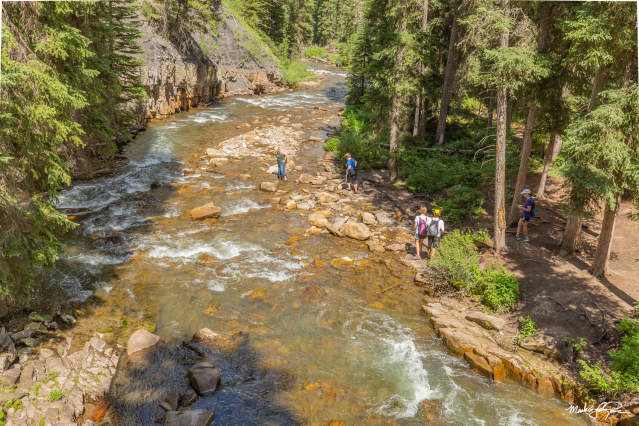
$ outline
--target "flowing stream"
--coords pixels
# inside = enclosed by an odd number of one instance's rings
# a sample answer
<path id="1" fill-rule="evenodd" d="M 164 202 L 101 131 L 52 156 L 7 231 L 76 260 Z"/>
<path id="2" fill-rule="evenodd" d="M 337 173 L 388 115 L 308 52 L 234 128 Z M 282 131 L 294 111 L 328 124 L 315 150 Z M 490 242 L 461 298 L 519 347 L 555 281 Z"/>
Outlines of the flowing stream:
<path id="1" fill-rule="evenodd" d="M 208 108 L 180 114 L 153 124 L 126 148 L 127 163 L 115 175 L 77 184 L 61 194 L 57 207 L 75 217 L 80 226 L 67 240 L 68 257 L 61 262 L 52 281 L 51 296 L 91 302 L 76 326 L 77 332 L 97 330 L 121 342 L 136 326 L 152 327 L 170 343 L 187 339 L 202 326 L 229 335 L 241 333 L 247 338 L 232 360 L 222 365 L 223 386 L 216 394 L 200 399 L 194 407 L 212 407 L 216 413 L 215 424 L 325 424 L 334 419 L 349 424 L 417 424 L 508 425 L 584 424 L 583 420 L 566 412 L 566 406 L 513 384 L 495 384 L 470 370 L 462 359 L 449 355 L 421 313 L 417 290 L 378 293 L 379 287 L 402 281 L 411 284 L 412 274 L 403 266 L 373 258 L 364 244 L 321 234 L 301 237 L 309 226 L 305 214 L 283 210 L 268 202 L 274 195 L 258 191 L 260 170 L 269 165 L 253 158 L 238 158 L 210 172 L 201 158 L 204 151 L 226 139 L 269 124 L 288 113 L 291 123 L 302 123 L 305 135 L 323 136 L 327 122 L 315 106 L 334 112 L 344 104 L 344 74 L 318 69 L 325 77 L 318 86 L 273 95 L 230 99 Z M 294 160 L 308 173 L 322 170 L 318 164 L 324 153 L 320 142 L 304 142 Z M 195 222 L 184 212 L 209 202 L 223 208 L 219 220 Z M 327 294 L 312 294 L 311 285 Z M 292 182 L 282 188 L 295 190 Z"/>

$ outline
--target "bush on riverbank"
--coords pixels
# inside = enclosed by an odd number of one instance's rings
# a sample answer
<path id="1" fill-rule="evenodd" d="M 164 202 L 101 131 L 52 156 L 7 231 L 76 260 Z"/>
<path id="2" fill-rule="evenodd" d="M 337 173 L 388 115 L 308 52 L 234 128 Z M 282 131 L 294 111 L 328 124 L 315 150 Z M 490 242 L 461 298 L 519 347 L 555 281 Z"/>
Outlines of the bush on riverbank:
<path id="1" fill-rule="evenodd" d="M 300 82 L 306 78 L 307 78 L 313 74 L 307 70 L 307 66 L 303 63 L 297 60 L 280 60 L 280 67 L 282 71 L 283 81 L 287 86 L 291 87 L 295 87 Z"/>
<path id="2" fill-rule="evenodd" d="M 599 393 L 609 393 L 614 395 L 618 395 L 626 391 L 630 391 L 639 392 L 639 319 L 633 319 L 625 318 L 618 324 L 617 329 L 621 334 L 619 349 L 610 351 L 609 354 L 611 358 L 611 368 L 609 373 L 604 372 L 604 368 L 598 363 L 590 364 L 582 360 L 579 361 L 582 368 L 580 375 L 588 384 L 591 391 Z"/>
<path id="3" fill-rule="evenodd" d="M 456 288 L 463 289 L 473 295 L 492 311 L 509 311 L 513 309 L 519 294 L 519 288 L 517 279 L 514 275 L 510 274 L 501 266 L 497 265 L 484 269 L 479 269 L 479 263 L 480 259 L 478 247 L 490 238 L 485 230 L 476 232 L 455 230 L 443 238 L 434 260 L 428 263 Z"/>
<path id="4" fill-rule="evenodd" d="M 311 46 L 307 48 L 306 48 L 304 52 L 304 57 L 309 59 L 315 57 L 324 58 L 327 54 L 327 48 L 322 46 Z"/>

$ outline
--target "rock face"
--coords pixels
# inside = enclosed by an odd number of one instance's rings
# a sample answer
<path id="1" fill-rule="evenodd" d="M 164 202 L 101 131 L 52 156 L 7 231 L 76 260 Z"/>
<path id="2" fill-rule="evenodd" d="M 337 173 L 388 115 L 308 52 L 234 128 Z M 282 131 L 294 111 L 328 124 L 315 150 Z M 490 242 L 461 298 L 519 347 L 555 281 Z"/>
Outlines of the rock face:
<path id="1" fill-rule="evenodd" d="M 196 390 L 199 395 L 207 395 L 215 392 L 220 382 L 220 370 L 214 366 L 210 361 L 202 361 L 194 365 L 189 369 L 187 374 L 192 386 Z"/>
<path id="2" fill-rule="evenodd" d="M 192 220 L 200 220 L 204 219 L 209 218 L 219 217 L 221 213 L 221 208 L 216 206 L 212 202 L 205 205 L 194 209 L 190 212 Z"/>
<path id="3" fill-rule="evenodd" d="M 364 241 L 370 238 L 371 234 L 370 229 L 366 225 L 362 223 L 352 222 L 348 222 L 342 226 L 340 230 L 346 236 L 357 240 Z"/>
<path id="4" fill-rule="evenodd" d="M 253 36 L 227 9 L 220 5 L 214 13 L 220 16 L 224 23 L 221 29 L 215 30 L 211 28 L 202 32 L 193 32 L 183 31 L 179 39 L 170 41 L 158 34 L 154 28 L 142 17 L 141 34 L 142 61 L 141 74 L 142 84 L 150 97 L 138 112 L 138 120 L 141 124 L 147 119 L 164 117 L 199 105 L 211 103 L 218 97 L 267 93 L 275 92 L 282 80 L 282 75 L 271 52 L 258 41 Z"/>
<path id="5" fill-rule="evenodd" d="M 129 338 L 127 344 L 127 353 L 129 357 L 135 353 L 154 346 L 161 342 L 161 338 L 158 336 L 143 329 L 137 329 Z"/>

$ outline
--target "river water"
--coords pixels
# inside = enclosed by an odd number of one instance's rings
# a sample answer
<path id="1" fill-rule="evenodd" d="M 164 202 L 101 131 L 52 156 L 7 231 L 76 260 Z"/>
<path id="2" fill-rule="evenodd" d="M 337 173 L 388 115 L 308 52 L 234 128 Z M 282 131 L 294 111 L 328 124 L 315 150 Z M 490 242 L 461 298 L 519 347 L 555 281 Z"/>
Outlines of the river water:
<path id="1" fill-rule="evenodd" d="M 291 123 L 302 123 L 305 135 L 324 136 L 323 127 L 334 123 L 334 112 L 344 104 L 344 74 L 318 69 L 325 78 L 318 85 L 294 92 L 227 100 L 208 108 L 180 114 L 153 124 L 125 149 L 128 161 L 116 175 L 79 183 L 62 193 L 57 206 L 81 224 L 67 239 L 68 255 L 60 264 L 52 280 L 51 296 L 86 302 L 76 332 L 96 330 L 121 343 L 136 327 L 150 327 L 171 344 L 186 339 L 203 326 L 227 335 L 243 334 L 245 343 L 222 368 L 223 386 L 215 395 L 200 399 L 194 406 L 214 408 L 217 424 L 323 424 L 336 419 L 348 424 L 417 424 L 504 425 L 584 424 L 583 420 L 568 413 L 564 404 L 543 398 L 515 384 L 495 384 L 471 371 L 461 359 L 449 355 L 420 312 L 418 290 L 413 288 L 411 271 L 372 255 L 363 244 L 326 235 L 303 235 L 308 226 L 305 214 L 279 209 L 269 201 L 272 196 L 257 189 L 266 164 L 252 158 L 239 158 L 210 171 L 201 158 L 204 151 L 226 139 L 268 125 L 288 113 Z M 323 170 L 317 162 L 323 155 L 322 143 L 305 141 L 294 161 L 310 173 Z M 184 212 L 210 201 L 222 208 L 222 218 L 196 223 Z M 379 288 L 404 281 L 409 289 L 378 293 Z M 280 186 L 285 190 L 295 190 L 295 183 Z"/>

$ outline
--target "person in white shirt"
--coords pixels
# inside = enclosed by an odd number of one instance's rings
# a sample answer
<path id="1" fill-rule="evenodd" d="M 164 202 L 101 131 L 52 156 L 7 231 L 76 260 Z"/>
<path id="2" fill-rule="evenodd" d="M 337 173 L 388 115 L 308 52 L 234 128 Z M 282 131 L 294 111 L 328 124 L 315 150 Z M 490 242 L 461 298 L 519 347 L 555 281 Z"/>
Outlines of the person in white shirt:
<path id="1" fill-rule="evenodd" d="M 428 256 L 431 261 L 435 255 L 435 250 L 439 247 L 439 243 L 441 239 L 442 234 L 445 232 L 444 221 L 439 217 L 440 213 L 440 209 L 433 209 L 433 217 L 429 217 L 427 232 L 428 239 L 427 244 Z"/>
<path id="2" fill-rule="evenodd" d="M 423 248 L 423 241 L 427 236 L 427 231 L 429 220 L 430 219 L 427 215 L 427 210 L 426 206 L 421 205 L 419 209 L 419 214 L 415 218 L 415 237 L 416 253 L 415 257 L 418 259 L 421 259 L 421 255 Z"/>

